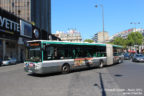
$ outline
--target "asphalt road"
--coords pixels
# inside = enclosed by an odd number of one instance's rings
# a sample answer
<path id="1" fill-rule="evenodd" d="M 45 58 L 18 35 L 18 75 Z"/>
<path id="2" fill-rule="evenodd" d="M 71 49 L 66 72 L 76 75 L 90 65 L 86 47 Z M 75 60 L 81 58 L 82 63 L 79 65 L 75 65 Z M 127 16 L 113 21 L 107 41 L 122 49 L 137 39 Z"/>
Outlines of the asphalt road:
<path id="1" fill-rule="evenodd" d="M 125 93 L 129 95 L 127 96 L 144 96 L 144 63 L 134 62 L 129 61 L 131 60 L 125 60 L 123 64 L 119 64 L 115 66 L 109 67 L 107 69 L 111 75 L 112 77 L 119 86 L 121 89 L 125 89 L 127 92 Z M 142 94 L 142 95 L 139 94 L 143 93 Z"/>
<path id="2" fill-rule="evenodd" d="M 142 93 L 144 88 L 144 82 L 143 84 L 144 79 L 144 75 L 141 73 L 144 73 L 144 66 L 143 64 L 131 63 L 128 61 L 126 61 L 122 64 L 120 64 L 109 67 L 106 67 L 101 69 L 81 70 L 73 72 L 69 74 L 64 74 L 66 75 L 55 73 L 56 74 L 38 75 L 28 75 L 23 69 L 23 64 L 19 64 L 10 66 L 4 66 L 0 67 L 0 96 L 144 96 L 144 94 L 136 94 L 137 92 Z M 126 91 L 127 92 L 131 93 L 126 95 Z M 131 90 L 134 89 L 136 90 Z"/>

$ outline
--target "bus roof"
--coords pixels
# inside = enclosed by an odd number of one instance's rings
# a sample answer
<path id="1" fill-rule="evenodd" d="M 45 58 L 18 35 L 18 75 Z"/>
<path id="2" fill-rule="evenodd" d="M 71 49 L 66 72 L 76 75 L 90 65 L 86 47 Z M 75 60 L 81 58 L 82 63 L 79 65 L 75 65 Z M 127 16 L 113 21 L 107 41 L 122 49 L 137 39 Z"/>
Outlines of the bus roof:
<path id="1" fill-rule="evenodd" d="M 62 41 L 57 41 L 43 40 L 34 40 L 30 41 L 27 42 L 40 42 L 44 44 L 56 44 L 69 45 L 83 45 L 96 46 L 106 46 L 106 44 L 100 43 L 92 43 L 80 42 L 76 42 Z M 113 45 L 113 47 L 123 48 L 122 47 L 122 46 L 117 45 Z"/>
<path id="2" fill-rule="evenodd" d="M 124 48 L 121 46 L 117 45 L 113 45 L 113 47 Z"/>
<path id="3" fill-rule="evenodd" d="M 106 46 L 106 44 L 100 43 L 90 43 L 80 42 L 76 42 L 62 41 L 57 41 L 43 40 L 34 40 L 30 41 L 27 42 L 40 42 L 44 44 L 57 44 L 70 45 L 91 45 L 94 46 L 92 45 L 102 46 Z"/>

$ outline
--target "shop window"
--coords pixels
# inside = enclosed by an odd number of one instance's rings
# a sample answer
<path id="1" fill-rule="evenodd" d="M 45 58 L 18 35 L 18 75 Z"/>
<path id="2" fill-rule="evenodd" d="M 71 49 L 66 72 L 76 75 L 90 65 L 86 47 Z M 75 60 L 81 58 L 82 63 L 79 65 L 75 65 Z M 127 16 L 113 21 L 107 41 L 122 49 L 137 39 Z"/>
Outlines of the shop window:
<path id="1" fill-rule="evenodd" d="M 15 48 L 15 43 L 11 42 L 6 42 L 7 49 L 8 48 Z"/>

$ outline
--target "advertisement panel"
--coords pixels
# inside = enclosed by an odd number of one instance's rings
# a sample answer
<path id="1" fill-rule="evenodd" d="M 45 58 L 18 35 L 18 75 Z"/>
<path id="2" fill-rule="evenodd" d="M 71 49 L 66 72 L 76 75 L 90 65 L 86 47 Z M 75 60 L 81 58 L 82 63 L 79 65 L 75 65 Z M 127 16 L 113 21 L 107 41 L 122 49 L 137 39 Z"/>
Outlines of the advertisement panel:
<path id="1" fill-rule="evenodd" d="M 22 20 L 20 20 L 20 25 L 21 27 L 20 32 L 20 36 L 29 37 L 27 38 L 32 38 L 32 25 L 31 24 L 26 22 Z"/>

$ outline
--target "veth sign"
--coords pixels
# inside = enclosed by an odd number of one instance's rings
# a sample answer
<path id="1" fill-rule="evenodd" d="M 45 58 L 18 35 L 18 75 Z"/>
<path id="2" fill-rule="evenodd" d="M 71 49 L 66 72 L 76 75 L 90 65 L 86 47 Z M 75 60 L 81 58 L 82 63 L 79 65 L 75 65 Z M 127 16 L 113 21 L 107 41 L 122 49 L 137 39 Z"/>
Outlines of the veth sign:
<path id="1" fill-rule="evenodd" d="M 0 16 L 0 27 L 5 28 L 9 30 L 20 32 L 20 25 L 18 23 L 4 17 Z"/>

